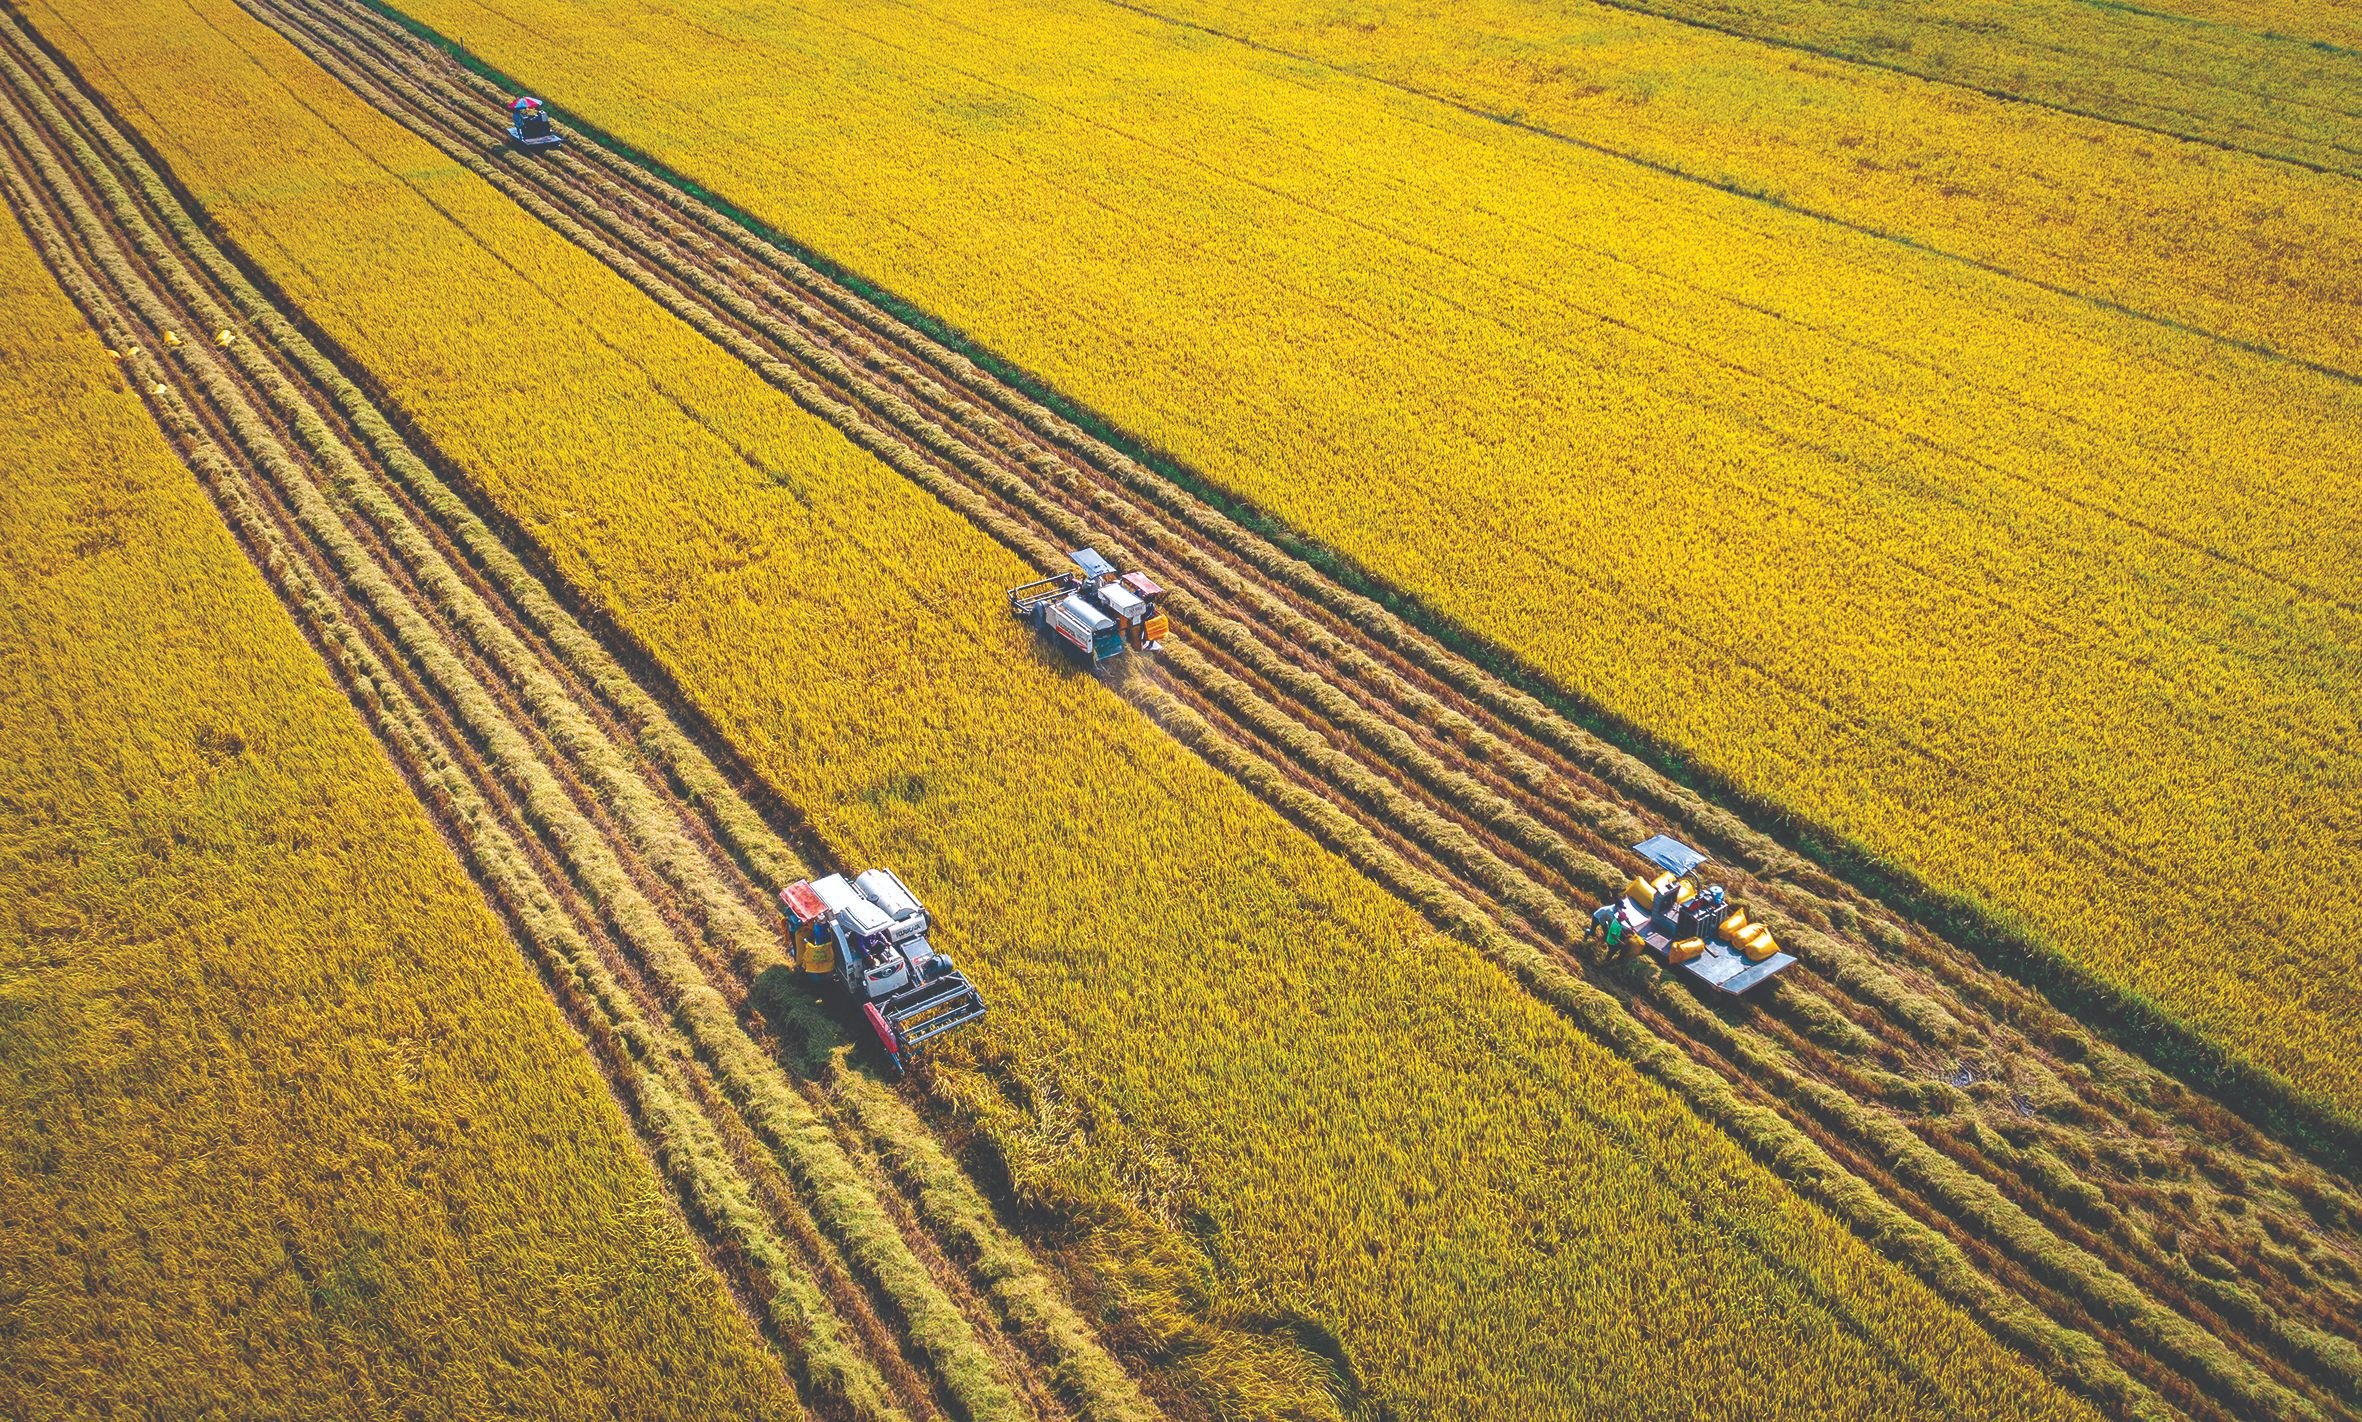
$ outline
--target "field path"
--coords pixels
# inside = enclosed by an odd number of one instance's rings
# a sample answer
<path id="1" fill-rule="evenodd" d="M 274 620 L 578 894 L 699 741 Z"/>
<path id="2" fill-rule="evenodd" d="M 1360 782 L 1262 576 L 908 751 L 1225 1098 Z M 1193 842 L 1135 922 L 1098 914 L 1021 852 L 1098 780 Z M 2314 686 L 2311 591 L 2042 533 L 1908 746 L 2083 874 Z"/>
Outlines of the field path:
<path id="1" fill-rule="evenodd" d="M 580 1035 L 741 1305 L 786 1359 L 809 1409 L 831 1419 L 1153 1418 L 1161 1415 L 897 1094 L 856 1065 L 843 1027 L 788 975 L 768 895 L 812 862 L 757 813 L 656 683 L 644 684 L 540 575 L 402 435 L 364 391 L 209 239 L 187 207 L 103 110 L 12 17 L 0 17 L 0 191 L 72 298 L 119 356 L 137 389 L 475 875 Z"/>
<path id="2" fill-rule="evenodd" d="M 241 0 L 359 95 L 483 177 L 844 433 L 1046 572 L 1063 566 L 1062 549 L 1091 543 L 1172 588 L 1177 638 L 1162 661 L 1117 678 L 1118 688 L 1184 741 L 1448 929 L 1503 963 L 1574 1021 L 1688 1098 L 1809 1197 L 2085 1395 L 2125 1412 L 2213 1417 L 2362 1416 L 2362 1195 L 2350 1179 L 2089 1031 L 2021 982 L 1871 899 L 1076 425 L 899 314 L 627 158 L 586 139 L 533 159 L 505 151 L 499 116 L 508 93 L 378 12 L 333 0 Z M 1580 944 L 1589 909 L 1638 866 L 1622 846 L 1661 829 L 1713 851 L 1726 881 L 1806 962 L 1748 1007 L 1708 1003 L 1642 964 L 1601 965 Z"/>

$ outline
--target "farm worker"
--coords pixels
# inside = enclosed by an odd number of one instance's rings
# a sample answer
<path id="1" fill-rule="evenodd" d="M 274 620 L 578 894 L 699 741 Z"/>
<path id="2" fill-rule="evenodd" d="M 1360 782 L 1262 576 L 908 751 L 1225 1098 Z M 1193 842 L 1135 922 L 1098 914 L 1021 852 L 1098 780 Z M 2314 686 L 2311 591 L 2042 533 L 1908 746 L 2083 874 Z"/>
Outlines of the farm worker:
<path id="1" fill-rule="evenodd" d="M 1613 958 L 1627 949 L 1629 932 L 1615 906 L 1611 903 L 1596 910 L 1592 917 L 1592 933 L 1604 940 L 1606 957 Z"/>

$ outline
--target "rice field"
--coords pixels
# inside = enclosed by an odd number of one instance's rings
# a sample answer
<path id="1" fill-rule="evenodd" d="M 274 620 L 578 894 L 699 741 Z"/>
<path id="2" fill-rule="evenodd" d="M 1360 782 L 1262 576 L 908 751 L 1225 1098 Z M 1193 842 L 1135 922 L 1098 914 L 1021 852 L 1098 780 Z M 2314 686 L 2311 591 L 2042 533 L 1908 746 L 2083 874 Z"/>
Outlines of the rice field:
<path id="1" fill-rule="evenodd" d="M 302 885 L 259 906 L 196 890 L 171 911 L 344 1033 L 320 1035 L 216 973 L 205 1024 L 341 1105 L 263 1165 L 248 1142 L 292 1133 L 242 1085 L 175 1130 L 228 1135 L 275 1232 L 307 1294 L 280 1289 L 267 1340 L 187 1325 L 175 1300 L 235 1270 L 202 1247 L 177 1271 L 25 1275 L 18 1411 L 198 1396 L 235 1411 L 706 1411 L 861 1420 L 1535 1415 L 2345 1417 L 2362 1414 L 2362 1196 L 2343 989 L 2295 970 L 2325 948 L 2353 763 L 2345 566 L 2354 290 L 2337 102 L 2336 12 L 1604 8 L 1005 0 L 952 12 L 896 0 L 786 8 L 449 0 L 38 0 L 0 20 L 0 186 L 25 320 L 82 367 L 64 413 L 0 427 L 41 473 L 16 500 L 19 669 L 76 750 L 181 742 L 198 697 L 200 782 L 259 769 L 290 706 L 358 772 L 299 757 L 229 809 L 237 871 Z M 795 974 L 773 905 L 787 881 L 883 862 L 914 883 L 993 1010 L 904 1081 L 885 1078 L 855 1022 Z M 1588 917 L 1660 831 L 1693 841 L 1803 965 L 1737 1006 L 1591 946 Z M 1178 640 L 1093 677 L 1004 615 L 998 595 L 1088 543 L 1165 584 Z M 498 985 L 541 1046 L 439 1028 L 437 1073 L 384 1022 L 385 926 L 466 951 L 400 965 L 429 1019 Z M 132 639 L 241 647 L 259 626 L 275 661 L 225 742 L 202 675 L 134 683 Z M 403 1203 L 513 1193 L 552 1149 L 601 1162 L 499 1233 Z M 577 1235 L 640 1263 L 474 1329 Z M 109 991 L 29 954 L 30 1012 L 110 1014 Z M 286 824 L 371 792 L 415 850 Z M 564 150 L 514 152 L 501 106 L 527 84 L 558 103 Z M 63 1221 L 48 1117 L 0 1195 Z M 137 1113 L 90 1126 L 84 1158 L 173 1148 Z M 143 473 L 95 539 L 76 500 L 120 464 Z M 0 801 L 18 834 L 66 771 L 53 756 Z M 99 588 L 128 565 L 158 612 L 110 626 Z M 140 1229 L 202 1225 L 179 1186 L 139 1197 Z M 119 1323 L 170 1310 L 175 1329 L 125 1370 Z M 435 1130 L 376 1111 L 392 1059 Z M 399 908 L 320 885 L 435 882 Z M 319 1245 L 377 1197 L 395 1222 Z M 100 881 L 180 894 L 118 856 Z M 2212 906 L 2244 892 L 2231 953 Z M 339 946 L 290 957 L 317 918 Z"/>
<path id="2" fill-rule="evenodd" d="M 1186 1249 L 1185 1218 L 1220 1219 L 1228 1267 L 1249 1271 L 1183 1316 L 1198 1331 L 1277 1308 L 1335 1333 L 1363 1389 L 1400 1402 L 1467 1400 L 1471 1368 L 1506 1415 L 1563 1395 L 1706 1406 L 1722 1384 L 1635 1344 L 1644 1299 L 1681 1298 L 1694 1318 L 1781 1315 L 1781 1333 L 1733 1340 L 1761 1404 L 1811 1411 L 1837 1387 L 1870 1412 L 1917 1410 L 1937 1387 L 1967 1409 L 2074 1410 L 1965 1320 L 1773 1182 L 1738 1149 L 1484 964 L 1467 958 L 1097 686 L 1023 655 L 1020 629 L 924 597 L 949 581 L 1019 582 L 1023 566 L 650 306 L 546 231 L 325 82 L 239 125 L 262 89 L 208 102 L 205 26 L 162 44 L 96 9 L 72 15 L 74 34 L 105 37 L 111 72 L 169 85 L 177 117 L 148 135 L 233 239 L 540 543 L 573 584 L 597 598 L 841 856 L 890 860 L 927 883 L 1026 1050 L 954 1086 L 1042 1200 L 1138 1217 L 1140 1230 Z M 885 698 L 858 696 L 867 667 L 783 679 L 776 670 L 848 617 L 927 653 Z M 527 348 L 554 352 L 516 399 L 486 381 L 453 381 L 426 353 Z M 1697 1236 L 1686 1199 L 1649 1190 L 1661 1178 L 1720 1181 L 1737 1233 Z M 457 282 L 489 285 L 488 326 L 455 333 L 418 294 Z M 302 57 L 224 6 L 216 23 L 300 85 Z M 1081 1050 L 1110 1025 L 1143 1019 L 1201 1024 L 1196 1033 L 1141 1033 L 1121 1057 Z M 1077 981 L 1068 961 L 1111 933 L 1141 949 L 1095 984 Z M 1634 1352 L 1632 1370 L 1582 1378 L 1576 1361 L 1602 1347 Z M 1360 1023 L 1408 1015 L 1417 1026 L 1375 1053 Z M 1121 916 L 1089 935 L 1060 907 L 1081 899 Z M 1482 1342 L 1546 1329 L 1562 1342 L 1539 1351 Z M 1793 1259 L 1845 1304 L 1806 1304 Z M 116 102 L 135 114 L 163 97 L 136 81 Z M 1356 964 L 1352 975 L 1302 973 L 1305 957 Z M 1077 1140 L 1060 1123 L 1071 1110 L 1096 1123 Z M 250 167 L 264 131 L 273 183 Z M 1898 1372 L 1893 1348 L 1930 1359 Z M 1124 867 L 1154 853 L 1153 879 Z"/>
<path id="3" fill-rule="evenodd" d="M 2170 1017 L 2352 1119 L 2357 1016 L 2342 981 L 2306 969 L 2343 951 L 2331 922 L 2290 906 L 2334 899 L 2355 861 L 2342 806 L 2353 797 L 2350 478 L 2362 416 L 2350 378 L 2133 312 L 1455 109 L 1320 63 L 1125 8 L 1079 3 L 833 5 L 759 14 L 447 3 L 412 12 L 493 65 L 567 92 L 583 116 L 956 328 L 1695 765 Z M 2117 151 L 2124 167 L 2151 165 L 2149 136 Z M 2249 905 L 2226 947 L 2220 904 Z"/>

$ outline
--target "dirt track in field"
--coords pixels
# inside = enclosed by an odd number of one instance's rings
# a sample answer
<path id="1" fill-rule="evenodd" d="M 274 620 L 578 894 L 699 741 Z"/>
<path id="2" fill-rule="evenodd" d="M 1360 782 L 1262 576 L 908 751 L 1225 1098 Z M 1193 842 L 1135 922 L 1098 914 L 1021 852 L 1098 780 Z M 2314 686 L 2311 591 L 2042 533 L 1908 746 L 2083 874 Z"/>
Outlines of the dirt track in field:
<path id="1" fill-rule="evenodd" d="M 2111 1410 L 2211 1417 L 2362 1416 L 2362 1192 L 2155 1068 L 2095 1036 L 2031 989 L 1852 888 L 1276 547 L 864 297 L 699 200 L 588 140 L 530 159 L 506 150 L 500 131 L 506 94 L 385 18 L 347 0 L 240 0 L 368 101 L 468 166 L 872 452 L 1048 573 L 1069 547 L 1092 543 L 1171 588 L 1176 638 L 1161 662 L 1112 681 L 1175 734 L 1440 923 L 1485 950 L 1586 1029 L 1683 1093 L 1781 1175 L 2038 1362 Z M 1715 852 L 1721 879 L 1805 961 L 1743 1006 L 1706 1000 L 1646 963 L 1599 964 L 1579 941 L 1590 909 L 1640 865 L 1623 846 L 1663 829 Z"/>
<path id="2" fill-rule="evenodd" d="M 13 17 L 0 16 L 0 191 L 58 276 L 467 864 L 569 1018 L 734 1296 L 776 1348 L 807 1406 L 826 1419 L 1156 1418 L 1161 1412 L 1105 1350 L 896 1092 L 850 1061 L 841 1024 L 786 978 L 768 895 L 810 863 L 752 808 L 695 735 L 495 532 L 328 356 L 226 257 L 133 143 Z"/>

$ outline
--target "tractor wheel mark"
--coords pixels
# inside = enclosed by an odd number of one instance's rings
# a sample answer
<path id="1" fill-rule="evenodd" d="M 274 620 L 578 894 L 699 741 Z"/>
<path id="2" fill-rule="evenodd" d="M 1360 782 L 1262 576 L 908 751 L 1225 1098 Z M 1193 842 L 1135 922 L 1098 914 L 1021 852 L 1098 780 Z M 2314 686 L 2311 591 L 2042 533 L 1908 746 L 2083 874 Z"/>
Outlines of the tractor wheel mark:
<path id="1" fill-rule="evenodd" d="M 526 162 L 490 158 L 502 94 L 411 33 L 363 7 L 320 0 L 241 0 L 369 102 L 465 164 L 890 465 L 1049 574 L 1073 546 L 1117 550 L 1169 589 L 1176 637 L 1162 665 L 1115 684 L 1324 840 L 1366 837 L 1377 877 L 1462 934 L 1507 960 L 1537 950 L 1558 965 L 1537 992 L 1680 1091 L 1823 1205 L 2056 1373 L 2118 1409 L 2155 1401 L 2198 1414 L 2354 1412 L 2362 1397 L 2354 1188 L 2260 1135 L 2229 1112 L 2086 1034 L 2030 990 L 1904 920 L 1481 671 L 696 198 L 586 139 Z M 1719 849 L 1731 888 L 1805 957 L 1759 1008 L 1731 1015 L 1650 974 L 1602 968 L 1580 957 L 1580 926 L 1632 871 L 1622 846 L 1660 829 Z M 1996 1098 L 1944 1085 L 1965 1053 L 1994 1064 Z M 2208 1207 L 2225 1173 L 2257 1208 L 2237 1220 Z M 2253 1283 L 2232 1291 L 2194 1263 L 2233 1260 Z"/>

